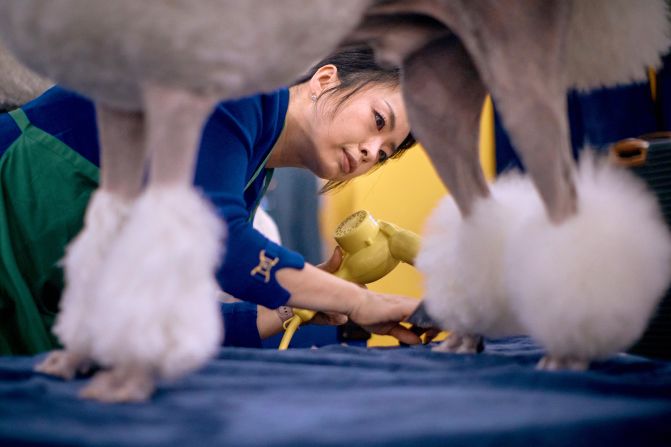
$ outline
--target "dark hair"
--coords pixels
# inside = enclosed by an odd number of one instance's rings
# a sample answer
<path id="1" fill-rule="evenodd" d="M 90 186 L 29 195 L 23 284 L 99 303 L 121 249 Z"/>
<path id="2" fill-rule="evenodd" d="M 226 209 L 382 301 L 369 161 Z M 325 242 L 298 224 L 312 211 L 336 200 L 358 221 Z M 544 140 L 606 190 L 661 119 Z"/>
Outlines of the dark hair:
<path id="1" fill-rule="evenodd" d="M 308 81 L 323 65 L 333 64 L 337 69 L 339 84 L 324 91 L 320 94 L 318 99 L 325 95 L 338 98 L 333 113 L 335 113 L 343 104 L 359 91 L 371 85 L 386 85 L 395 87 L 400 85 L 400 70 L 394 67 L 385 69 L 376 63 L 373 50 L 368 46 L 359 45 L 341 48 L 328 56 L 315 65 L 301 78 L 295 84 L 299 84 Z M 416 143 L 414 136 L 410 132 L 403 141 L 393 152 L 390 158 L 399 158 L 404 152 Z M 329 180 L 319 192 L 324 193 L 344 186 L 348 181 L 337 181 Z M 385 162 L 381 162 L 374 169 L 380 166 Z"/>

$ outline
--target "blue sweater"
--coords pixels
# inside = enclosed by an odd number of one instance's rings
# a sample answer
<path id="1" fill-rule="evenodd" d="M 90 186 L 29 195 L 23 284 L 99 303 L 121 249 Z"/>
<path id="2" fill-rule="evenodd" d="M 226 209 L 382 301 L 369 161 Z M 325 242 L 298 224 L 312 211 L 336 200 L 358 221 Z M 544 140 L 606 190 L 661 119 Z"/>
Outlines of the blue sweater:
<path id="1" fill-rule="evenodd" d="M 286 88 L 274 92 L 220 103 L 207 122 L 201 140 L 194 183 L 212 202 L 219 216 L 226 221 L 228 229 L 226 254 L 216 276 L 223 290 L 241 299 L 272 308 L 285 304 L 291 295 L 276 282 L 275 272 L 283 267 L 304 268 L 303 257 L 270 241 L 252 227 L 251 219 L 264 191 L 264 181 L 273 173 L 262 166 L 283 129 L 290 94 Z M 22 107 L 33 125 L 55 136 L 96 166 L 100 163 L 94 104 L 83 97 L 58 87 L 54 87 Z M 259 346 L 260 342 L 256 330 L 256 308 L 248 303 L 222 305 L 222 313 L 226 319 L 226 345 L 233 340 L 239 345 Z M 0 116 L 0 156 L 20 134 L 19 129 L 6 113 Z M 261 257 L 273 262 L 269 271 L 261 265 Z M 259 176 L 253 178 L 259 168 Z"/>

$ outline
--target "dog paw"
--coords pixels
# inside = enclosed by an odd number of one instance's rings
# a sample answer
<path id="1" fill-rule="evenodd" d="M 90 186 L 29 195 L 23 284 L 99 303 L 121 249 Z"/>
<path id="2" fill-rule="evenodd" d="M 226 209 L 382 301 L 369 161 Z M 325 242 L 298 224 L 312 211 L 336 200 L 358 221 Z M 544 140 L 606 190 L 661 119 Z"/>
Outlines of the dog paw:
<path id="1" fill-rule="evenodd" d="M 90 368 L 90 362 L 73 353 L 66 350 L 56 350 L 49 353 L 45 359 L 34 367 L 35 371 L 69 380 L 73 379 L 77 372 L 84 372 Z"/>
<path id="2" fill-rule="evenodd" d="M 432 348 L 433 351 L 438 352 L 444 352 L 464 354 L 474 354 L 482 352 L 484 349 L 484 344 L 483 337 L 475 335 L 459 335 L 451 332 L 446 339 L 438 345 Z"/>
<path id="3" fill-rule="evenodd" d="M 98 372 L 84 388 L 80 391 L 79 395 L 81 398 L 95 400 L 106 403 L 119 403 L 142 402 L 147 401 L 152 394 L 155 388 L 154 380 L 151 374 L 144 370 L 140 369 L 134 369 L 115 368 Z"/>
<path id="4" fill-rule="evenodd" d="M 552 371 L 568 370 L 573 371 L 584 371 L 588 369 L 590 361 L 573 358 L 562 358 L 549 356 L 545 355 L 539 362 L 535 368 L 539 370 Z"/>

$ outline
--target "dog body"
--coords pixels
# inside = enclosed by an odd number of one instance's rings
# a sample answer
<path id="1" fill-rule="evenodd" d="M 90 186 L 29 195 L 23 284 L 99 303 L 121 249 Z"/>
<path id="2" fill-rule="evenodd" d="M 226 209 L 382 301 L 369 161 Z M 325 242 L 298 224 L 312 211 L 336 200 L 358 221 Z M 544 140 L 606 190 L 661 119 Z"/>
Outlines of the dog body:
<path id="1" fill-rule="evenodd" d="M 366 41 L 375 47 L 381 61 L 402 66 L 405 99 L 413 131 L 427 150 L 439 174 L 451 192 L 465 226 L 469 225 L 476 206 L 488 206 L 494 201 L 481 171 L 476 148 L 480 108 L 489 91 L 541 197 L 548 226 L 562 227 L 580 212 L 574 162 L 570 154 L 565 98 L 568 86 L 583 88 L 644 78 L 646 65 L 658 66 L 660 54 L 669 47 L 665 1 L 661 0 L 630 1 L 624 0 L 448 0 L 376 1 L 288 0 L 279 2 L 220 0 L 120 0 L 113 2 L 85 0 L 0 0 L 0 35 L 23 62 L 41 74 L 92 97 L 97 103 L 102 149 L 101 198 L 92 200 L 87 215 L 99 215 L 110 225 L 88 226 L 69 248 L 66 263 L 68 286 L 63 299 L 61 320 L 86 300 L 93 300 L 90 325 L 85 337 L 107 341 L 68 352 L 76 336 L 62 327 L 67 354 L 46 362 L 43 369 L 58 374 L 89 357 L 113 369 L 90 386 L 84 395 L 105 400 L 146 399 L 152 375 L 175 376 L 197 367 L 215 350 L 218 337 L 215 321 L 206 317 L 214 302 L 204 296 L 189 324 L 173 325 L 176 303 L 198 283 L 203 296 L 216 289 L 211 276 L 218 255 L 207 248 L 220 243 L 223 231 L 190 186 L 200 131 L 215 102 L 287 84 L 339 43 Z M 155 351 L 123 352 L 142 338 L 141 327 L 157 319 Z M 494 263 L 473 255 L 469 268 L 472 272 L 504 268 L 505 249 L 498 249 Z M 199 349 L 187 360 L 171 357 L 170 343 L 182 336 Z M 165 227 L 173 212 L 187 202 L 200 211 L 187 216 L 184 227 Z M 507 297 L 500 271 L 497 281 L 485 282 L 475 296 L 490 292 Z M 176 278 L 169 291 L 145 286 L 159 277 Z M 186 242 L 177 248 L 163 246 L 160 239 L 178 233 Z M 431 271 L 426 281 L 450 281 L 450 272 Z M 144 193 L 142 179 L 147 158 L 151 177 Z M 163 253 L 154 265 L 147 257 L 153 250 Z M 115 336 L 100 337 L 109 322 Z M 459 329 L 465 334 L 483 329 L 466 325 Z M 114 314 L 104 302 L 127 303 L 114 307 Z M 144 317 L 133 320 L 129 313 L 140 311 Z M 128 259 L 138 260 L 138 267 L 129 267 Z M 161 303 L 154 302 L 156 293 L 163 294 Z M 158 223 L 152 216 L 165 215 Z"/>
<path id="2" fill-rule="evenodd" d="M 628 2 L 592 1 L 519 1 L 478 1 L 417 2 L 412 6 L 402 2 L 386 2 L 367 16 L 369 29 L 360 31 L 367 38 L 372 38 L 390 61 L 404 61 L 404 89 L 413 130 L 427 150 L 451 193 L 450 201 L 460 210 L 464 222 L 456 224 L 447 204 L 439 206 L 428 231 L 427 242 L 417 263 L 426 276 L 426 311 L 452 333 L 440 349 L 473 353 L 479 344 L 467 339 L 481 335 L 500 336 L 520 331 L 531 335 L 549 351 L 540 368 L 585 368 L 593 358 L 601 358 L 632 345 L 640 335 L 669 282 L 671 240 L 655 201 L 629 174 L 603 166 L 582 169 L 579 183 L 571 153 L 565 96 L 569 88 L 585 89 L 646 79 L 646 67 L 659 67 L 660 57 L 669 47 L 668 11 L 665 1 Z M 537 203 L 526 197 L 532 189 L 524 187 L 513 201 L 506 199 L 506 180 L 495 187 L 505 195 L 492 194 L 480 171 L 476 145 L 481 104 L 486 92 L 492 95 L 503 122 L 543 202 Z M 386 22 L 397 23 L 409 37 L 429 44 L 404 44 L 411 52 L 399 58 L 393 36 L 382 34 Z M 630 273 L 627 258 L 632 249 L 654 278 L 648 282 Z M 640 231 L 657 241 L 655 248 L 644 239 L 635 251 L 630 245 L 632 218 L 648 228 Z M 596 207 L 595 196 L 609 204 L 601 209 L 610 223 L 608 233 L 598 229 L 603 223 L 588 207 Z M 398 15 L 431 17 L 433 21 L 422 27 L 403 24 Z M 529 219 L 542 223 L 532 245 L 519 228 L 528 228 Z M 586 244 L 584 239 L 591 232 L 599 232 L 598 243 Z M 509 208 L 502 217 L 497 210 L 503 202 Z M 609 181 L 586 181 L 589 175 Z M 592 247 L 609 247 L 594 254 Z"/>
<path id="3" fill-rule="evenodd" d="M 82 231 L 67 249 L 65 260 L 66 285 L 55 330 L 66 350 L 53 352 L 38 369 L 68 378 L 92 361 L 105 367 L 82 392 L 84 396 L 109 401 L 143 400 L 150 394 L 156 377 L 175 378 L 203 364 L 215 351 L 221 339 L 221 323 L 216 299 L 218 288 L 213 273 L 220 259 L 224 228 L 207 203 L 192 187 L 193 170 L 201 130 L 214 105 L 221 100 L 286 86 L 335 47 L 344 34 L 355 26 L 368 3 L 357 0 L 345 0 L 335 4 L 330 0 L 290 0 L 281 2 L 216 0 L 104 1 L 74 0 L 0 1 L 0 36 L 25 65 L 64 86 L 88 95 L 95 101 L 101 147 L 101 186 L 91 199 Z M 143 179 L 147 159 L 149 179 L 145 186 Z"/>
<path id="4" fill-rule="evenodd" d="M 52 85 L 52 83 L 42 78 L 31 71 L 17 61 L 13 56 L 0 42 L 0 112 L 11 110 L 33 99 Z"/>
<path id="5" fill-rule="evenodd" d="M 152 83 L 188 90 L 202 96 L 233 98 L 275 89 L 292 81 L 337 45 L 347 31 L 356 25 L 367 3 L 351 0 L 340 2 L 336 8 L 330 1 L 285 0 L 276 4 L 260 0 L 241 1 L 229 0 L 151 0 L 140 2 L 125 0 L 113 2 L 78 0 L 30 0 L 18 2 L 4 0 L 0 5 L 3 10 L 2 25 L 12 30 L 1 35 L 29 67 L 106 105 L 123 110 L 144 110 L 142 85 Z"/>

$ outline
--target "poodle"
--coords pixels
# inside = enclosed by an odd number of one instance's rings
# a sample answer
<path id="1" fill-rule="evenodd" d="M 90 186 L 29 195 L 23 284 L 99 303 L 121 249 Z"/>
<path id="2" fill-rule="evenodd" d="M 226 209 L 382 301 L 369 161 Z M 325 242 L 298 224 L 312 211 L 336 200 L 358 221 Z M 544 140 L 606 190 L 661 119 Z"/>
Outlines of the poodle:
<path id="1" fill-rule="evenodd" d="M 475 352 L 481 349 L 481 337 L 528 333 L 547 350 L 538 365 L 542 369 L 585 369 L 593 359 L 602 358 L 629 347 L 639 338 L 669 283 L 671 239 L 654 196 L 631 173 L 588 156 L 578 167 L 571 155 L 565 96 L 569 87 L 582 90 L 646 79 L 646 67 L 658 67 L 670 43 L 666 0 L 512 0 L 452 1 L 382 2 L 369 10 L 363 23 L 352 38 L 372 40 L 383 60 L 403 66 L 403 89 L 414 134 L 422 142 L 451 194 L 433 213 L 417 263 L 425 278 L 426 296 L 418 315 L 425 313 L 451 334 L 438 349 L 455 352 Z M 476 147 L 480 110 L 487 91 L 493 96 L 503 123 L 528 172 L 529 179 L 505 178 L 489 188 L 481 171 Z"/>
<path id="2" fill-rule="evenodd" d="M 218 101 L 284 86 L 337 46 L 343 35 L 356 25 L 367 3 L 356 0 L 344 0 L 335 4 L 330 0 L 288 0 L 284 2 L 207 0 L 134 1 L 66 0 L 1 0 L 0 37 L 17 58 L 35 72 L 92 98 L 95 102 L 101 147 L 101 182 L 87 208 L 83 230 L 67 248 L 64 261 L 66 285 L 54 330 L 65 349 L 50 353 L 38 370 L 68 378 L 92 363 L 103 367 L 80 393 L 85 397 L 109 402 L 142 401 L 152 394 L 157 379 L 179 377 L 199 367 L 214 354 L 221 340 L 222 326 L 217 305 L 218 287 L 213 274 L 221 255 L 225 230 L 209 204 L 191 185 L 201 128 Z"/>
<path id="3" fill-rule="evenodd" d="M 545 340 L 543 324 L 529 324 L 528 318 L 553 319 L 553 309 L 576 308 L 559 316 L 564 333 L 603 337 L 579 330 L 587 319 L 601 317 L 596 306 L 575 307 L 575 301 L 596 296 L 608 304 L 612 271 L 583 253 L 588 249 L 569 227 L 580 220 L 590 220 L 588 193 L 581 190 L 583 175 L 571 157 L 564 97 L 568 87 L 589 88 L 644 78 L 643 66 L 656 66 L 669 45 L 665 0 L 377 0 L 286 0 L 282 2 L 207 0 L 117 0 L 0 0 L 0 37 L 28 68 L 96 100 L 102 151 L 101 187 L 89 203 L 84 229 L 67 250 L 65 262 L 67 285 L 56 330 L 66 349 L 51 354 L 39 368 L 66 377 L 92 360 L 105 367 L 81 393 L 104 401 L 142 400 L 149 396 L 157 377 L 177 377 L 203 364 L 214 351 L 220 336 L 213 272 L 225 230 L 190 183 L 201 126 L 218 100 L 271 89 L 291 82 L 311 64 L 340 44 L 366 41 L 374 47 L 380 62 L 402 67 L 402 86 L 412 127 L 449 190 L 462 227 L 454 242 L 466 256 L 464 264 L 444 246 L 424 247 L 426 259 L 447 259 L 442 270 L 427 269 L 427 303 L 440 302 L 445 294 L 462 294 L 470 300 L 487 299 L 493 307 L 479 306 L 482 311 L 504 315 L 505 325 L 478 316 L 458 322 L 445 318 L 444 325 L 457 328 L 445 349 L 468 350 L 478 347 L 472 340 L 481 331 L 528 331 L 549 350 L 542 365 L 583 364 L 615 348 L 581 351 L 579 335 L 559 348 Z M 529 172 L 540 205 L 524 212 L 503 193 L 491 193 L 479 166 L 476 146 L 480 108 L 487 91 L 494 97 L 505 125 Z M 657 244 L 636 257 L 644 267 L 659 272 L 645 290 L 627 285 L 637 296 L 631 301 L 656 302 L 667 284 L 671 242 L 660 217 L 642 205 L 640 218 L 648 220 Z M 622 244 L 627 226 L 613 218 L 608 227 L 605 257 L 624 265 L 629 244 Z M 616 191 L 631 187 L 637 194 L 615 196 L 609 204 L 622 210 L 647 193 L 623 172 L 617 172 Z M 525 218 L 533 227 L 534 244 L 507 244 Z M 562 247 L 563 277 L 554 279 L 554 258 L 545 247 Z M 486 277 L 472 290 L 456 273 Z M 541 311 L 510 313 L 536 299 Z M 635 308 L 637 322 L 649 317 L 648 304 Z M 534 277 L 507 265 L 534 266 Z M 149 182 L 143 187 L 144 161 L 149 160 Z M 482 237 L 493 245 L 478 244 L 471 253 L 470 243 Z M 582 231 L 601 232 L 588 221 Z M 493 217 L 504 219 L 500 228 L 487 220 Z M 600 176 L 598 167 L 583 174 Z M 164 241 L 178 238 L 180 243 L 167 245 Z M 617 346 L 633 342 L 633 334 Z M 603 188 L 605 183 L 594 181 L 592 187 Z M 511 194 L 527 189 L 519 184 Z M 582 273 L 590 269 L 589 284 Z"/>

